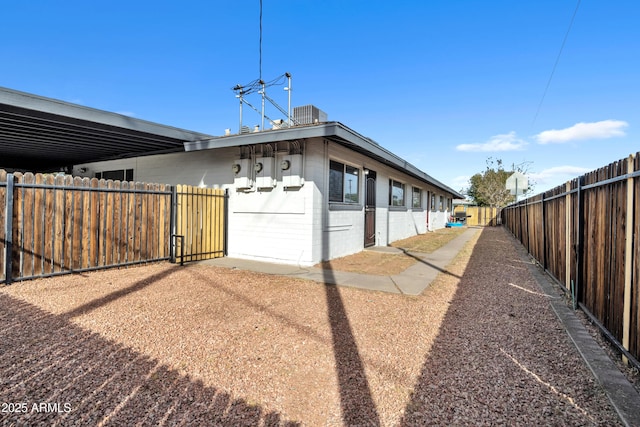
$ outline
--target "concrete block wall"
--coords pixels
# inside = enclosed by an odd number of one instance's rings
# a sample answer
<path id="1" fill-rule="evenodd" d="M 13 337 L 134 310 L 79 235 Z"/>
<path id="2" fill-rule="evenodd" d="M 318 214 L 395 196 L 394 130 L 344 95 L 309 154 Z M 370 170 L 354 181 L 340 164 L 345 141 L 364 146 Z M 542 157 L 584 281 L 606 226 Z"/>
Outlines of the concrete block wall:
<path id="1" fill-rule="evenodd" d="M 136 157 L 132 158 L 74 165 L 74 175 L 92 177 L 98 172 L 122 169 L 134 169 L 134 181 L 153 183 L 159 183 L 175 185 L 180 184 L 199 186 L 210 188 L 217 186 L 222 188 L 233 183 L 233 174 L 231 166 L 237 150 L 230 148 L 198 152 L 186 152 Z M 79 171 L 86 168 L 85 172 Z"/>
<path id="2" fill-rule="evenodd" d="M 445 227 L 448 212 L 428 212 L 428 194 L 433 192 L 439 197 L 441 193 L 429 185 L 338 144 L 319 138 L 305 142 L 304 146 L 303 187 L 285 189 L 282 184 L 282 172 L 278 166 L 283 154 L 277 152 L 275 162 L 275 188 L 239 190 L 234 185 L 233 163 L 239 158 L 240 149 L 236 147 L 181 153 L 174 153 L 76 165 L 73 170 L 78 175 L 81 168 L 86 169 L 85 176 L 94 176 L 95 172 L 120 169 L 134 169 L 134 180 L 138 181 L 226 188 L 229 192 L 229 221 L 228 256 L 308 266 L 326 260 L 357 253 L 364 248 L 364 169 L 376 171 L 376 245 L 384 246 L 394 241 L 427 232 L 426 221 L 429 214 L 429 230 Z M 334 160 L 357 168 L 362 174 L 359 180 L 359 203 L 328 203 L 329 160 Z M 389 179 L 394 179 L 405 184 L 406 208 L 389 208 Z M 421 210 L 411 208 L 412 186 L 421 188 L 423 201 Z"/>
<path id="3" fill-rule="evenodd" d="M 448 211 L 438 211 L 434 212 L 429 212 L 429 225 L 430 231 L 434 231 L 438 229 L 446 227 L 447 222 L 450 214 Z"/>
<path id="4" fill-rule="evenodd" d="M 294 190 L 286 190 L 279 184 L 270 192 L 239 192 L 231 191 L 230 205 L 228 251 L 230 256 L 242 258 L 307 266 L 315 263 L 311 248 L 311 241 L 313 218 L 313 183 L 305 183 L 304 187 Z"/>
<path id="5" fill-rule="evenodd" d="M 318 184 L 319 198 L 314 202 L 315 210 L 314 223 L 317 224 L 322 219 L 322 234 L 320 242 L 314 233 L 314 256 L 320 255 L 322 259 L 330 259 L 356 253 L 364 249 L 364 179 L 360 180 L 360 203 L 358 207 L 345 204 L 330 203 L 322 196 L 327 193 L 329 160 L 334 160 L 363 170 L 367 168 L 376 172 L 376 245 L 385 246 L 395 241 L 427 232 L 428 198 L 430 193 L 434 192 L 439 196 L 438 190 L 418 180 L 389 167 L 366 156 L 332 142 L 307 144 L 308 163 L 314 165 L 312 174 L 306 176 Z M 405 183 L 406 208 L 389 207 L 389 178 Z M 413 186 L 421 189 L 422 208 L 411 208 Z M 433 229 L 445 227 L 445 222 L 439 221 L 440 216 L 435 214 Z"/>

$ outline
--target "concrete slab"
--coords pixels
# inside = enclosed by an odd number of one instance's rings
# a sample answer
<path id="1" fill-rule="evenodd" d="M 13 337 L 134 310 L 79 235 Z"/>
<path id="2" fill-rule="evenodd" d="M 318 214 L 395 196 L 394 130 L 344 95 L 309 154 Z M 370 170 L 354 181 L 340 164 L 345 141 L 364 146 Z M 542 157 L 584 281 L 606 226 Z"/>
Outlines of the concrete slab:
<path id="1" fill-rule="evenodd" d="M 389 276 L 369 275 L 331 270 L 325 270 L 314 267 L 303 267 L 226 257 L 203 261 L 201 263 L 228 268 L 235 268 L 269 274 L 289 276 L 323 283 L 391 293 L 400 293 L 410 295 L 419 295 L 441 272 L 448 273 L 446 267 L 464 246 L 480 229 L 469 228 L 462 234 L 454 239 L 446 245 L 431 254 L 410 253 L 397 248 L 387 247 L 367 248 L 371 250 L 392 253 L 404 253 L 415 258 L 418 262 L 398 275 Z"/>

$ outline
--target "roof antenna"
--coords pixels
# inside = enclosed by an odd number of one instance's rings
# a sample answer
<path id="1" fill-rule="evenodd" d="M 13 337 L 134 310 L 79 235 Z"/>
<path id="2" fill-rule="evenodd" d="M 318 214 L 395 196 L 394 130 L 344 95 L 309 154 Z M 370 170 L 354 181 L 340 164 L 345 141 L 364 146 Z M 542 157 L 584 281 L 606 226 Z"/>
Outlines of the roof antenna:
<path id="1" fill-rule="evenodd" d="M 260 7 L 259 14 L 259 80 L 262 81 L 262 22 L 263 8 L 263 4 L 262 0 L 259 0 L 259 9 Z"/>
<path id="2" fill-rule="evenodd" d="M 292 127 L 291 116 L 291 92 L 292 88 L 291 81 L 291 75 L 289 72 L 285 72 L 285 76 L 287 77 L 288 81 L 288 86 L 284 88 L 288 93 L 288 111 L 287 115 L 288 119 L 288 127 Z"/>

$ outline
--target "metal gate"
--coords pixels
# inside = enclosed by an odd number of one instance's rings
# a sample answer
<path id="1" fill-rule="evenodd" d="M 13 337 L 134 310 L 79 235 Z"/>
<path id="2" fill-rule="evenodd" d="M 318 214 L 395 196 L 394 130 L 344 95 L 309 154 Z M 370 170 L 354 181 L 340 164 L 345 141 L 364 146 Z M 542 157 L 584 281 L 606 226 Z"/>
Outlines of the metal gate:
<path id="1" fill-rule="evenodd" d="M 175 190 L 175 217 L 174 248 L 173 258 L 174 262 L 179 259 L 180 263 L 222 257 L 226 255 L 227 249 L 227 225 L 228 211 L 227 207 L 228 193 L 221 189 L 202 188 L 185 185 L 176 185 Z"/>
<path id="2" fill-rule="evenodd" d="M 179 185 L 173 188 L 167 185 L 61 176 L 26 173 L 10 174 L 0 168 L 0 284 L 9 282 L 165 260 L 193 261 L 226 256 L 227 205 L 228 195 L 224 190 Z"/>

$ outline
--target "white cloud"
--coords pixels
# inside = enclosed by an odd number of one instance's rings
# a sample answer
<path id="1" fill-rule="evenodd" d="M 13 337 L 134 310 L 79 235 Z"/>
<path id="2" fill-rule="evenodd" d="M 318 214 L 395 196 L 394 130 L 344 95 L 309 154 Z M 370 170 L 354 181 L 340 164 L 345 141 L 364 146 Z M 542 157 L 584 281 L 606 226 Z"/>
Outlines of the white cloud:
<path id="1" fill-rule="evenodd" d="M 495 135 L 485 143 L 467 144 L 461 144 L 455 147 L 457 151 L 478 152 L 495 152 L 514 151 L 523 150 L 527 143 L 527 142 L 517 137 L 515 132 L 511 132 L 506 134 Z"/>
<path id="2" fill-rule="evenodd" d="M 581 167 L 564 165 L 566 166 L 559 166 L 545 169 L 537 173 L 527 173 L 528 177 L 534 181 L 536 185 L 536 193 L 540 191 L 546 191 L 546 189 L 552 188 L 572 179 L 591 171 L 592 169 Z"/>
<path id="3" fill-rule="evenodd" d="M 572 141 L 594 139 L 604 139 L 625 136 L 624 128 L 628 127 L 628 122 L 617 120 L 605 120 L 603 121 L 588 123 L 580 122 L 568 128 L 558 130 L 554 129 L 541 132 L 534 137 L 540 144 L 557 143 L 564 143 Z"/>
<path id="4" fill-rule="evenodd" d="M 464 189 L 469 187 L 469 182 L 470 176 L 466 175 L 461 175 L 463 176 L 457 176 L 453 178 L 450 182 L 452 184 L 449 186 L 455 190 Z"/>

